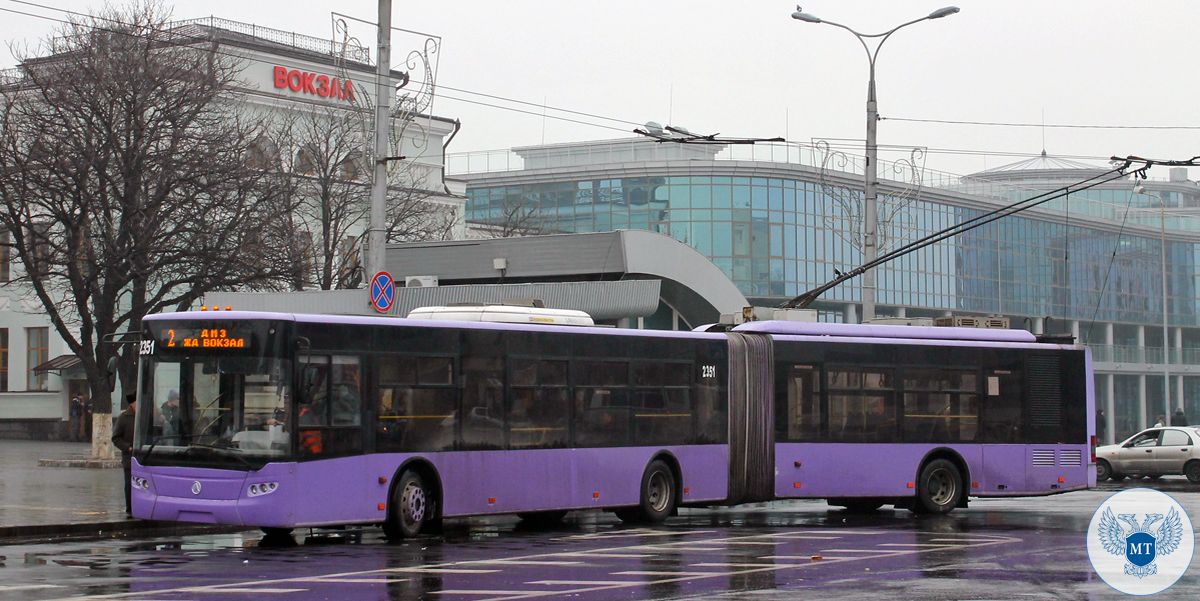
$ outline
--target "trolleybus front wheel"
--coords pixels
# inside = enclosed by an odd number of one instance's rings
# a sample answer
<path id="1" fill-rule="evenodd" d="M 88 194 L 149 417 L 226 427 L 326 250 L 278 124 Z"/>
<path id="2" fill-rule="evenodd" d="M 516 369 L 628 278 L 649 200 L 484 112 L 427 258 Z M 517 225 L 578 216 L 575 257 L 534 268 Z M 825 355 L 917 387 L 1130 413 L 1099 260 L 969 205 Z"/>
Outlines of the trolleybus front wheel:
<path id="1" fill-rule="evenodd" d="M 936 459 L 926 464 L 922 470 L 918 482 L 915 508 L 919 513 L 946 514 L 959 504 L 963 494 L 962 477 L 957 467 L 951 461 L 944 459 Z"/>
<path id="2" fill-rule="evenodd" d="M 635 523 L 660 523 L 674 512 L 676 504 L 676 484 L 674 474 L 669 466 L 661 460 L 655 460 L 649 465 L 644 473 L 641 484 L 641 501 L 638 506 L 616 510 L 616 516 L 624 522 Z"/>
<path id="3" fill-rule="evenodd" d="M 393 539 L 415 537 L 433 520 L 433 497 L 420 475 L 415 471 L 409 470 L 404 472 L 393 493 L 389 509 L 389 517 L 384 526 L 385 535 Z"/>

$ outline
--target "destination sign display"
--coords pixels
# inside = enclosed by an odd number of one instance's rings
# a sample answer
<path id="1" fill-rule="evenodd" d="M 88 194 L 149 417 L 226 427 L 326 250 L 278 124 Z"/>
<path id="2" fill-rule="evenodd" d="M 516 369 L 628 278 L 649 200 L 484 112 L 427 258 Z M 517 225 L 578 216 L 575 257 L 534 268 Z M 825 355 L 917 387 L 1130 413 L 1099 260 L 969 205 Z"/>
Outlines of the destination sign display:
<path id="1" fill-rule="evenodd" d="M 154 328 L 154 337 L 150 340 L 143 340 L 140 354 L 152 354 L 156 351 L 189 351 L 194 350 L 218 352 L 245 350 L 252 349 L 252 329 L 245 327 L 233 327 L 228 322 L 216 324 L 172 324 L 159 328 Z"/>

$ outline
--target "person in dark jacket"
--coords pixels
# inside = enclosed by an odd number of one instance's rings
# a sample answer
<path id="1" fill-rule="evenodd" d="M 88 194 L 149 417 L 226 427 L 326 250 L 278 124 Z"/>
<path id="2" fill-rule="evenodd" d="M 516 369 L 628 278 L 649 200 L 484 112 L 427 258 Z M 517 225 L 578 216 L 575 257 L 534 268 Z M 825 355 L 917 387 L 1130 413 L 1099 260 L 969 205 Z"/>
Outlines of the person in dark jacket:
<path id="1" fill-rule="evenodd" d="M 134 422 L 136 411 L 136 396 L 132 393 L 126 394 L 127 407 L 118 417 L 113 431 L 112 440 L 115 447 L 121 451 L 124 476 L 124 491 L 127 516 L 132 516 L 131 507 L 131 462 L 134 437 Z"/>
<path id="2" fill-rule="evenodd" d="M 1177 407 L 1171 418 L 1171 426 L 1185 426 L 1189 425 L 1185 414 L 1182 407 Z"/>

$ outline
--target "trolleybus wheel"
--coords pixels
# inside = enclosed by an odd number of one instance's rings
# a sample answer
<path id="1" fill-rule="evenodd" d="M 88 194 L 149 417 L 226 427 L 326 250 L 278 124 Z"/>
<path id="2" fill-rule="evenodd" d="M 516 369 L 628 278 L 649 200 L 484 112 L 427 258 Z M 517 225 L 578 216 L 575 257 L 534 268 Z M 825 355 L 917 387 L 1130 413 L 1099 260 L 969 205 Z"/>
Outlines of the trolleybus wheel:
<path id="1" fill-rule="evenodd" d="M 1184 467 L 1183 473 L 1190 483 L 1200 483 L 1200 460 L 1190 460 Z"/>
<path id="2" fill-rule="evenodd" d="M 641 500 L 639 506 L 617 510 L 616 515 L 624 522 L 660 523 L 673 513 L 676 503 L 676 484 L 673 472 L 666 463 L 660 460 L 655 460 L 649 465 L 644 473 L 641 484 Z"/>
<path id="3" fill-rule="evenodd" d="M 407 538 L 417 536 L 432 518 L 433 502 L 432 495 L 417 472 L 410 470 L 404 473 L 394 490 L 389 509 L 389 517 L 384 526 L 385 534 L 390 538 Z"/>
<path id="4" fill-rule="evenodd" d="M 1097 471 L 1097 482 L 1101 482 L 1107 480 L 1113 476 L 1111 465 L 1105 460 L 1102 459 L 1097 461 L 1096 467 Z"/>
<path id="5" fill-rule="evenodd" d="M 953 463 L 945 459 L 936 459 L 927 463 L 921 472 L 917 488 L 917 498 L 916 509 L 926 513 L 944 514 L 949 512 L 958 505 L 963 493 L 962 486 L 962 477 L 957 468 Z"/>

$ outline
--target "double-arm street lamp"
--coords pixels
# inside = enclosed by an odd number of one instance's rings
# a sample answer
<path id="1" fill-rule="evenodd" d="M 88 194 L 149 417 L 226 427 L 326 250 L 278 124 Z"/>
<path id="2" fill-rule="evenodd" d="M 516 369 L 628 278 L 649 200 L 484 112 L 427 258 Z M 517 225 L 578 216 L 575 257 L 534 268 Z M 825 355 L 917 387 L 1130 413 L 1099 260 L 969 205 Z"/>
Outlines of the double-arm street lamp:
<path id="1" fill-rule="evenodd" d="M 958 13 L 960 9 L 954 6 L 948 6 L 934 11 L 927 16 L 904 23 L 884 32 L 876 34 L 864 34 L 842 24 L 821 19 L 815 16 L 798 10 L 791 15 L 795 19 L 810 23 L 823 23 L 844 29 L 854 35 L 864 47 L 869 61 L 869 76 L 867 100 L 866 163 L 864 178 L 864 216 L 863 246 L 864 264 L 874 261 L 878 254 L 877 229 L 877 150 L 876 135 L 878 116 L 875 87 L 875 66 L 879 51 L 890 35 L 905 27 L 922 21 L 936 19 Z M 876 290 L 874 268 L 863 273 L 862 292 L 862 321 L 867 322 L 875 317 L 875 294 Z M 866 40 L 879 38 L 872 52 Z"/>

